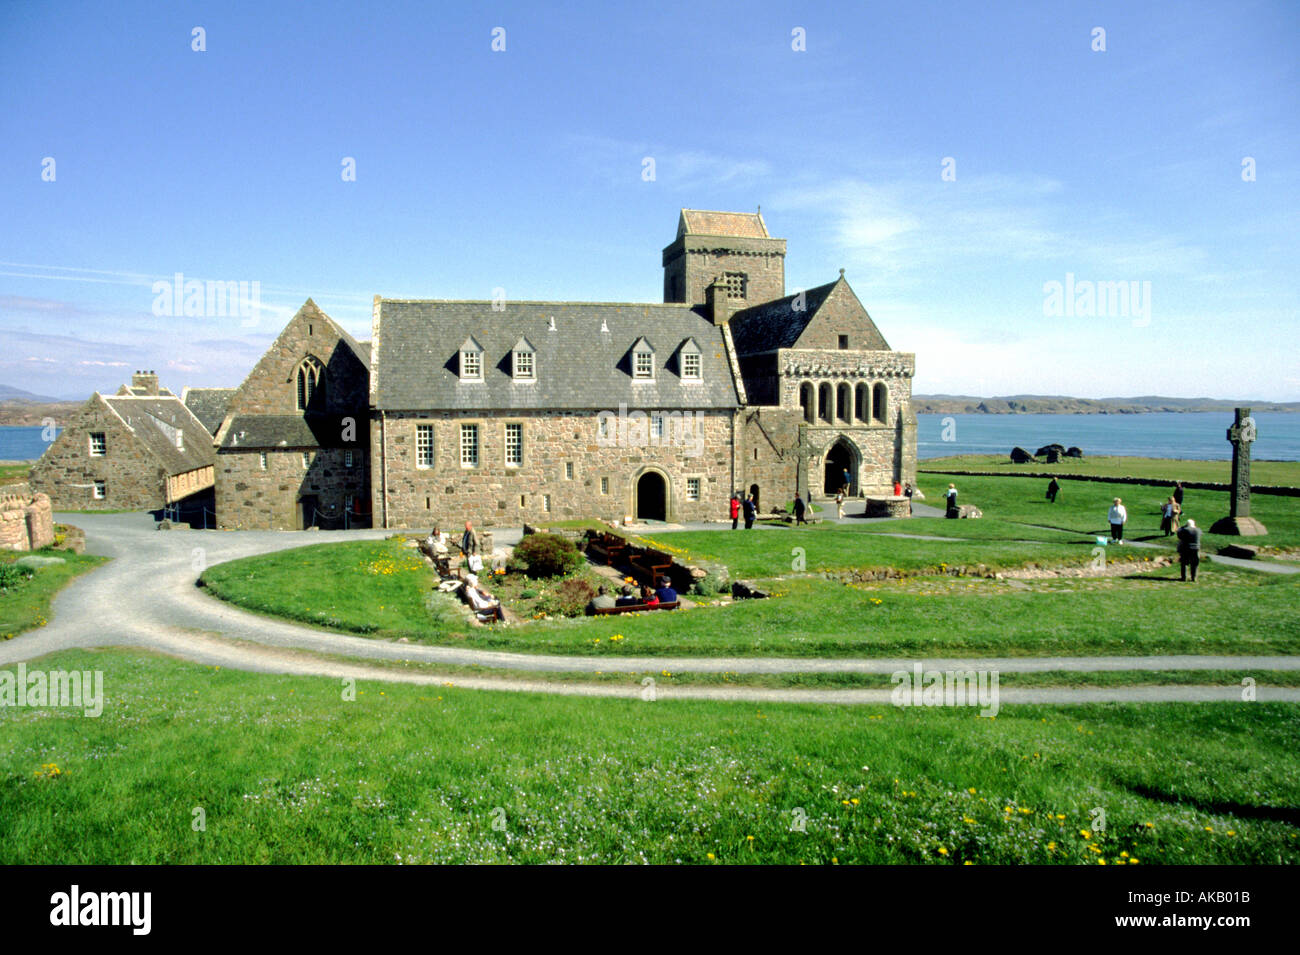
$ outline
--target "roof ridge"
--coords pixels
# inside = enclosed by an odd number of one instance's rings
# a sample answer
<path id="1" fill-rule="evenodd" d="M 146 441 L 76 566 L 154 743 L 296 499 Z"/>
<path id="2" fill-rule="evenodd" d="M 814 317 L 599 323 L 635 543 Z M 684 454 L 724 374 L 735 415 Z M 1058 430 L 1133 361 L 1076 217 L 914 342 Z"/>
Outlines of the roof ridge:
<path id="1" fill-rule="evenodd" d="M 617 306 L 622 307 L 665 307 L 689 309 L 695 307 L 687 303 L 634 302 L 590 301 L 568 300 L 507 300 L 506 305 L 600 306 L 605 307 Z M 493 299 L 436 299 L 392 298 L 380 297 L 380 303 L 409 304 L 467 304 L 496 305 Z"/>

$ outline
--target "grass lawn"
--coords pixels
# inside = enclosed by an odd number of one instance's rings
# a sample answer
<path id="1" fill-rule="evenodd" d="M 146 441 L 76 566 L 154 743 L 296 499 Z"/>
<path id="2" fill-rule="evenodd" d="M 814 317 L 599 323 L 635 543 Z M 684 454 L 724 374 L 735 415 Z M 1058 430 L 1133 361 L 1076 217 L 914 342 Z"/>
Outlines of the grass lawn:
<path id="1" fill-rule="evenodd" d="M 0 485 L 24 482 L 28 480 L 32 462 L 18 462 L 14 463 L 0 464 Z"/>
<path id="2" fill-rule="evenodd" d="M 1087 457 L 1080 459 L 1066 459 L 1055 465 L 1043 463 L 1013 464 L 1006 455 L 962 455 L 918 461 L 918 469 L 923 472 L 938 472 L 958 470 L 1012 473 L 1019 471 L 1167 480 L 1171 483 L 1178 480 L 1187 481 L 1229 483 L 1231 479 L 1231 461 L 1177 460 L 1120 456 Z M 1251 468 L 1252 482 L 1263 485 L 1300 486 L 1300 462 L 1287 462 L 1253 460 Z"/>
<path id="3" fill-rule="evenodd" d="M 74 578 L 105 562 L 108 558 L 86 555 L 78 555 L 69 551 L 48 549 L 32 552 L 38 556 L 63 558 L 66 563 L 49 565 L 36 570 L 34 577 L 0 591 L 0 639 L 9 639 L 22 632 L 45 625 L 49 619 L 51 602 L 56 593 Z M 6 552 L 0 562 L 9 563 L 23 555 Z"/>
<path id="4" fill-rule="evenodd" d="M 1133 706 L 1010 707 L 990 721 L 965 710 L 596 700 L 367 683 L 346 703 L 335 680 L 225 671 L 127 651 L 75 651 L 28 665 L 104 670 L 106 703 L 98 720 L 59 710 L 1 709 L 0 863 L 525 862 L 841 863 L 1260 864 L 1300 862 L 1300 752 L 1300 707 L 1275 704 L 1168 704 Z M 204 810 L 205 830 L 194 831 L 195 809 Z M 1098 808 L 1105 811 L 1105 829 L 1093 831 Z"/>

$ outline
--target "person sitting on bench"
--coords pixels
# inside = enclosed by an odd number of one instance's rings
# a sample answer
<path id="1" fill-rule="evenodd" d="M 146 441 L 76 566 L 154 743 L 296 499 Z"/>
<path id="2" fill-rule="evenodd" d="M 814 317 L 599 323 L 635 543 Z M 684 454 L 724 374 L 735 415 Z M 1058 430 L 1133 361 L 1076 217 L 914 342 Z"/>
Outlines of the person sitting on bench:
<path id="1" fill-rule="evenodd" d="M 485 617 L 504 621 L 504 615 L 500 602 L 479 585 L 477 575 L 469 574 L 466 579 L 464 590 L 467 601 L 480 619 Z"/>
<path id="2" fill-rule="evenodd" d="M 601 609 L 612 609 L 616 607 L 617 603 L 614 597 L 608 593 L 605 585 L 600 585 L 597 593 L 588 604 L 586 610 L 586 615 L 594 615 L 596 610 Z"/>
<path id="3" fill-rule="evenodd" d="M 665 576 L 660 578 L 658 588 L 656 591 L 658 602 L 664 604 L 677 602 L 678 596 L 672 586 L 669 578 Z"/>
<path id="4" fill-rule="evenodd" d="M 641 591 L 641 604 L 648 606 L 657 606 L 660 601 L 654 590 L 648 586 L 644 586 Z"/>
<path id="5" fill-rule="evenodd" d="M 625 584 L 621 590 L 621 594 L 615 601 L 615 606 L 628 606 L 638 604 L 638 599 L 631 585 Z"/>

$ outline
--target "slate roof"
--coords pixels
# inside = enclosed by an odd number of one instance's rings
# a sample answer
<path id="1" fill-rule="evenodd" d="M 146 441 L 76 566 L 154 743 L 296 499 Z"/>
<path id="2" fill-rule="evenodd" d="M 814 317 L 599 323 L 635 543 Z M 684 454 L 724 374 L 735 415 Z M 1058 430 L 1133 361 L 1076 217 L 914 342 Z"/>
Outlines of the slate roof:
<path id="1" fill-rule="evenodd" d="M 798 293 L 738 311 L 731 318 L 730 327 L 738 355 L 748 355 L 777 349 L 794 347 L 799 338 L 838 285 L 843 282 L 849 295 L 853 294 L 843 277 L 837 280 L 804 292 L 804 309 L 796 312 L 793 305 Z M 855 345 L 855 350 L 891 350 L 864 309 L 866 338 Z"/>
<path id="2" fill-rule="evenodd" d="M 211 434 L 180 400 L 174 396 L 145 397 L 114 395 L 102 397 L 108 406 L 121 418 L 171 476 L 213 464 L 215 460 Z M 182 447 L 178 448 L 176 442 L 178 431 L 182 436 Z"/>
<path id="3" fill-rule="evenodd" d="M 504 311 L 494 311 L 490 301 L 381 300 L 375 332 L 378 340 L 376 369 L 372 371 L 372 397 L 375 408 L 387 410 L 617 410 L 620 402 L 632 409 L 731 409 L 739 404 L 720 329 L 690 307 L 679 304 L 511 302 Z M 483 381 L 463 382 L 459 380 L 459 348 L 470 334 L 484 348 Z M 521 382 L 512 379 L 511 349 L 523 336 L 536 348 L 536 380 Z M 678 366 L 678 349 L 690 337 L 698 343 L 702 354 L 702 381 L 682 381 Z M 632 379 L 631 346 L 643 336 L 654 348 L 655 378 L 651 381 Z"/>
<path id="4" fill-rule="evenodd" d="M 212 435 L 215 435 L 223 420 L 228 406 L 236 390 L 232 388 L 187 388 L 182 391 L 182 401 Z"/>
<path id="5" fill-rule="evenodd" d="M 678 237 L 688 234 L 758 238 L 769 238 L 770 236 L 760 213 L 741 213 L 717 211 L 682 209 L 679 222 Z"/>
<path id="6" fill-rule="evenodd" d="M 792 307 L 798 293 L 738 311 L 731 317 L 730 326 L 737 353 L 741 355 L 792 347 L 837 284 L 832 282 L 803 292 L 805 309 L 797 311 Z"/>
<path id="7" fill-rule="evenodd" d="M 234 415 L 223 435 L 221 450 L 313 449 L 336 446 L 341 433 L 340 415 L 307 415 L 297 414 L 277 415 Z"/>

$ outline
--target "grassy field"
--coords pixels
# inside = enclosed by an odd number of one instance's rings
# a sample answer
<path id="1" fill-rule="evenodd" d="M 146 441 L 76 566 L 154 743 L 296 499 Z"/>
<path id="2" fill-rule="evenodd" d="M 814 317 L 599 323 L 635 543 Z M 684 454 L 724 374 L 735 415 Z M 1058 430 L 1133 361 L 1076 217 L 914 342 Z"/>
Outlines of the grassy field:
<path id="1" fill-rule="evenodd" d="M 1162 480 L 1229 483 L 1231 479 L 1231 461 L 1176 460 L 1120 456 L 1066 459 L 1054 465 L 1044 463 L 1014 464 L 1005 455 L 961 455 L 922 460 L 917 465 L 922 472 L 936 472 L 960 470 L 1013 473 L 1023 471 L 1115 477 L 1127 477 Z M 1257 461 L 1252 461 L 1251 474 L 1253 482 L 1264 485 L 1300 486 L 1300 462 Z"/>
<path id="2" fill-rule="evenodd" d="M 51 601 L 56 593 L 75 577 L 90 570 L 104 562 L 107 558 L 47 549 L 33 552 L 39 556 L 63 557 L 65 563 L 46 566 L 37 570 L 33 577 L 10 588 L 0 591 L 0 639 L 9 639 L 22 632 L 45 625 L 49 618 Z M 6 553 L 0 562 L 8 564 L 22 555 Z"/>
<path id="3" fill-rule="evenodd" d="M 0 463 L 0 485 L 24 482 L 28 480 L 31 466 L 31 462 Z"/>
<path id="4" fill-rule="evenodd" d="M 1300 863 L 1299 707 L 1263 703 L 1009 708 L 990 721 L 968 710 L 592 700 L 361 683 L 354 702 L 344 702 L 336 681 L 224 671 L 126 651 L 77 651 L 44 659 L 41 667 L 104 670 L 106 705 L 98 720 L 59 710 L 0 709 L 0 863 L 553 862 L 1063 864 Z"/>
<path id="5" fill-rule="evenodd" d="M 1109 534 L 1107 516 L 1113 497 L 1121 497 L 1130 517 L 1124 534 L 1131 539 L 1154 539 L 1159 542 L 1160 507 L 1171 493 L 1164 488 L 1108 485 L 1090 482 L 1064 482 L 1055 504 L 1045 500 L 1046 478 L 981 477 L 961 476 L 951 478 L 925 473 L 917 479 L 928 504 L 942 506 L 942 496 L 949 482 L 956 485 L 961 503 L 979 506 L 985 518 L 976 521 L 914 518 L 909 521 L 867 525 L 865 529 L 876 532 L 904 530 L 915 533 L 975 537 L 989 533 L 987 521 L 1009 521 L 1059 529 L 1081 538 Z M 1251 513 L 1266 525 L 1269 534 L 1248 539 L 1206 534 L 1203 544 L 1211 552 L 1228 543 L 1247 543 L 1277 547 L 1300 547 L 1300 499 L 1270 495 L 1253 495 Z M 1195 519 L 1204 532 L 1229 510 L 1226 492 L 1188 490 L 1184 496 L 1183 516 Z M 1171 537 L 1162 540 L 1172 548 L 1175 540 Z M 999 525 L 999 535 L 1007 530 Z"/>

